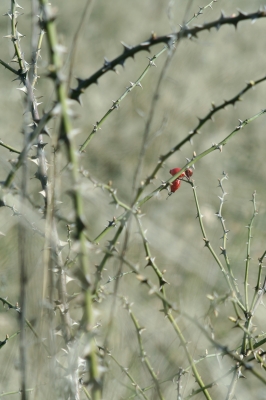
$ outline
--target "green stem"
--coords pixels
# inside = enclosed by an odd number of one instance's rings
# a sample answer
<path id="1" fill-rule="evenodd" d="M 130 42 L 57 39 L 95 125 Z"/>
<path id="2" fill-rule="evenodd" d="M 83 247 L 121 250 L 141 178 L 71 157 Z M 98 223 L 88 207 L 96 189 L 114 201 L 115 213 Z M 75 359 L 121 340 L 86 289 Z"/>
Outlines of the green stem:
<path id="1" fill-rule="evenodd" d="M 192 356 L 190 354 L 187 347 L 188 345 L 180 329 L 175 320 L 170 312 L 169 311 L 166 315 L 168 319 L 171 323 L 180 340 L 181 343 L 192 370 L 195 378 L 203 393 L 206 399 L 211 400 L 211 397 L 197 369 Z"/>
<path id="2" fill-rule="evenodd" d="M 57 100 L 61 108 L 61 120 L 59 137 L 58 142 L 63 141 L 66 145 L 68 161 L 71 166 L 73 191 L 72 194 L 74 206 L 76 227 L 76 239 L 79 244 L 79 259 L 82 272 L 88 283 L 86 288 L 84 288 L 84 324 L 90 344 L 90 350 L 86 357 L 88 368 L 90 375 L 90 380 L 92 400 L 101 400 L 102 396 L 102 384 L 100 372 L 98 367 L 97 350 L 93 336 L 91 332 L 93 325 L 94 319 L 92 303 L 92 296 L 89 266 L 84 231 L 85 225 L 83 221 L 83 210 L 81 194 L 78 188 L 78 162 L 72 134 L 72 129 L 69 110 L 67 102 L 67 93 L 66 84 L 61 78 L 62 72 L 62 64 L 61 57 L 58 51 L 58 47 L 57 34 L 53 16 L 53 12 L 49 5 L 48 0 L 39 0 L 43 16 L 43 20 L 46 30 L 50 56 L 50 73 L 51 77 L 54 81 L 57 96 Z"/>
<path id="3" fill-rule="evenodd" d="M 264 109 L 252 117 L 243 121 L 240 121 L 240 124 L 225 138 L 217 144 L 214 144 L 209 148 L 201 153 L 197 156 L 193 157 L 193 159 L 186 164 L 179 172 L 168 180 L 158 188 L 143 198 L 142 200 L 138 201 L 137 205 L 140 207 L 153 197 L 157 195 L 158 193 L 166 188 L 166 185 L 168 185 L 174 181 L 188 168 L 193 165 L 206 156 L 216 150 L 222 151 L 223 146 L 239 131 L 247 125 L 266 112 L 266 109 Z"/>
<path id="4" fill-rule="evenodd" d="M 140 356 L 142 360 L 146 366 L 148 370 L 148 371 L 152 378 L 154 383 L 157 390 L 157 394 L 160 400 L 164 400 L 164 398 L 161 391 L 158 378 L 152 367 L 152 366 L 145 350 L 143 344 L 141 335 L 143 330 L 139 324 L 135 316 L 132 311 L 129 307 L 129 304 L 127 304 L 127 308 L 129 312 L 131 318 L 134 324 L 137 334 L 138 342 L 140 350 Z"/>
<path id="5" fill-rule="evenodd" d="M 255 217 L 257 214 L 256 203 L 255 198 L 256 192 L 254 192 L 252 196 L 253 208 L 253 214 L 249 225 L 247 226 L 248 230 L 247 250 L 246 259 L 245 273 L 244 284 L 245 302 L 245 306 L 247 311 L 246 316 L 245 329 L 246 327 L 247 332 L 250 332 L 251 327 L 252 323 L 252 319 L 253 315 L 250 313 L 248 297 L 248 277 L 251 257 L 250 256 L 251 244 L 252 232 L 252 228 Z M 241 354 L 246 354 L 247 349 L 248 339 L 251 347 L 252 347 L 252 343 L 251 338 L 249 334 L 245 333 L 243 339 L 242 343 Z"/>
<path id="6" fill-rule="evenodd" d="M 2 140 L 0 140 L 0 146 L 1 146 L 7 149 L 11 152 L 13 152 L 18 154 L 22 153 L 21 152 L 14 148 L 8 145 L 4 144 Z"/>
<path id="7" fill-rule="evenodd" d="M 227 137 L 217 144 L 213 145 L 208 149 L 203 152 L 197 156 L 193 157 L 193 159 L 186 164 L 178 173 L 156 189 L 142 199 L 138 201 L 139 197 L 143 190 L 139 190 L 133 203 L 135 205 L 135 209 L 139 208 L 148 201 L 152 198 L 156 196 L 159 192 L 163 190 L 171 183 L 175 180 L 188 168 L 196 163 L 201 159 L 211 153 L 215 150 L 221 150 L 224 145 L 241 129 L 248 124 L 266 112 L 266 110 L 262 110 L 262 111 L 258 113 L 254 116 L 241 122 L 239 126 L 234 129 Z M 94 242 L 98 242 L 98 240 L 102 239 L 106 234 L 113 227 L 108 225 L 94 240 Z M 117 221 L 122 220 L 122 219 L 127 220 L 130 215 L 126 212 L 117 217 Z M 158 165 L 158 169 L 160 168 Z"/>
<path id="8" fill-rule="evenodd" d="M 204 226 L 202 217 L 196 192 L 196 188 L 193 183 L 191 183 L 193 190 L 194 197 L 196 205 L 200 226 L 205 244 L 206 247 L 208 248 L 223 274 L 227 284 L 230 290 L 230 292 L 234 300 L 245 314 L 246 310 L 244 306 L 239 298 L 236 293 L 235 290 L 234 286 L 233 286 L 229 275 L 224 268 L 223 264 L 222 263 L 211 245 L 210 242 L 207 237 Z"/>
<path id="9" fill-rule="evenodd" d="M 104 115 L 94 126 L 88 137 L 85 141 L 81 146 L 79 152 L 83 152 L 102 125 L 109 115 L 120 106 L 120 104 L 125 97 L 137 86 L 141 86 L 141 82 L 149 70 L 152 66 L 155 66 L 154 61 L 156 59 L 162 54 L 166 51 L 167 47 L 164 47 L 163 49 L 151 58 L 150 57 L 149 62 L 147 66 L 139 77 L 136 81 L 137 82 L 130 82 L 130 86 L 126 88 L 126 91 L 115 101 L 113 101 L 113 105 L 112 106 Z"/>

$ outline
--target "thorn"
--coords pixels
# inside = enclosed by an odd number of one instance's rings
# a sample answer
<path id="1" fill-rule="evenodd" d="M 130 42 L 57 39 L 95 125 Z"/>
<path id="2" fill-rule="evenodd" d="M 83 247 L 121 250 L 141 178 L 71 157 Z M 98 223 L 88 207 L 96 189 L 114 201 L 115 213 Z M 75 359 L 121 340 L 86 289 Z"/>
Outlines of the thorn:
<path id="1" fill-rule="evenodd" d="M 124 48 L 124 53 L 130 51 L 132 48 L 132 46 L 130 46 L 121 41 L 121 43 Z"/>
<path id="2" fill-rule="evenodd" d="M 210 242 L 207 238 L 203 238 L 204 243 L 205 241 L 205 246 L 208 247 L 210 243 Z"/>
<path id="3" fill-rule="evenodd" d="M 113 105 L 111 108 L 112 109 L 117 109 L 119 107 L 119 103 L 116 99 L 116 101 L 112 101 Z"/>
<path id="4" fill-rule="evenodd" d="M 152 66 L 153 66 L 157 67 L 153 60 L 154 57 L 151 58 L 147 57 L 149 61 L 149 65 Z"/>
<path id="5" fill-rule="evenodd" d="M 20 90 L 26 94 L 27 94 L 27 89 L 25 85 L 23 88 L 17 88 L 17 90 Z"/>
<path id="6" fill-rule="evenodd" d="M 111 63 L 105 56 L 104 59 L 104 63 L 103 67 L 106 69 L 110 68 Z"/>

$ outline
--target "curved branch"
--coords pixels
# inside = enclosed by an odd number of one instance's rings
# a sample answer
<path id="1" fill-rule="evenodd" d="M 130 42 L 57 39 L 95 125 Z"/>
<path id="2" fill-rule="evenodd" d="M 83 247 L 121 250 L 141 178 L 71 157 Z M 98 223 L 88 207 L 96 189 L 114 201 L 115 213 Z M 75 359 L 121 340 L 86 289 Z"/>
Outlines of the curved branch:
<path id="1" fill-rule="evenodd" d="M 76 88 L 70 90 L 69 97 L 80 102 L 80 96 L 92 83 L 97 83 L 99 78 L 109 71 L 115 71 L 115 67 L 118 65 L 124 66 L 126 59 L 132 57 L 139 52 L 144 50 L 150 52 L 150 47 L 160 43 L 163 43 L 169 46 L 178 41 L 185 38 L 191 39 L 193 38 L 197 38 L 198 33 L 213 28 L 219 29 L 222 25 L 233 25 L 236 29 L 239 22 L 247 20 L 255 21 L 257 19 L 266 17 L 266 9 L 262 9 L 249 14 L 239 10 L 238 15 L 234 15 L 227 17 L 222 13 L 219 19 L 217 20 L 190 28 L 186 25 L 182 26 L 179 32 L 157 37 L 154 32 L 149 39 L 137 45 L 132 47 L 122 43 L 124 50 L 120 55 L 111 61 L 109 61 L 105 58 L 104 64 L 101 68 L 88 78 L 83 80 L 84 79 L 77 78 L 78 84 Z"/>

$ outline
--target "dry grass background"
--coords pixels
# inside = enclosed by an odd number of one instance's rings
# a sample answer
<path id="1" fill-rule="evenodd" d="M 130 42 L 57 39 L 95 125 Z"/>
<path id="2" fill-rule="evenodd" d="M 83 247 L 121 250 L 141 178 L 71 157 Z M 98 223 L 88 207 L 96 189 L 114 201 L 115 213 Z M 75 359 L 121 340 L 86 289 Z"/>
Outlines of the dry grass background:
<path id="1" fill-rule="evenodd" d="M 185 137 L 197 124 L 197 117 L 204 117 L 210 109 L 212 100 L 217 105 L 233 96 L 245 87 L 245 82 L 265 76 L 266 53 L 265 44 L 265 18 L 253 24 L 249 21 L 239 23 L 237 31 L 231 26 L 224 26 L 218 31 L 202 32 L 197 40 L 183 40 L 178 46 L 162 85 L 149 135 L 149 144 L 141 174 L 142 180 L 152 171 L 159 157 Z M 259 214 L 255 221 L 250 280 L 250 294 L 256 284 L 257 260 L 265 249 L 265 211 L 266 207 L 265 186 L 265 117 L 261 117 L 238 134 L 219 154 L 215 152 L 201 160 L 196 166 L 194 176 L 208 234 L 217 252 L 221 243 L 222 231 L 215 214 L 219 206 L 217 182 L 224 170 L 230 176 L 224 187 L 228 193 L 224 209 L 225 224 L 230 231 L 228 245 L 229 256 L 240 286 L 244 278 L 247 231 L 245 227 L 249 222 L 252 214 L 251 195 L 256 188 Z M 223 294 L 228 290 L 216 264 L 203 244 L 191 188 L 183 183 L 180 190 L 167 199 L 166 190 L 143 206 L 143 224 L 158 266 L 166 270 L 165 279 L 171 283 L 167 290 L 168 296 L 192 316 L 203 317 L 210 306 L 206 295 L 212 293 Z M 76 86 L 74 77 L 86 78 L 101 66 L 104 58 L 112 59 L 122 52 L 121 41 L 133 46 L 147 39 L 152 31 L 160 35 L 170 33 L 204 5 L 202 1 L 190 1 L 191 6 L 186 14 L 187 0 L 172 1 L 171 20 L 167 12 L 170 2 L 156 0 L 144 1 L 95 1 L 91 16 L 87 20 L 78 41 L 72 85 Z M 80 163 L 95 179 L 106 183 L 111 180 L 121 200 L 128 203 L 132 197 L 132 183 L 139 156 L 142 139 L 155 88 L 166 58 L 166 53 L 156 61 L 157 68 L 152 69 L 142 83 L 144 89 L 137 88 L 122 102 L 121 107 L 109 117 L 82 156 Z M 159 375 L 166 399 L 176 399 L 176 386 L 170 381 L 179 367 L 187 367 L 187 362 L 172 328 L 159 311 L 161 304 L 141 286 L 133 275 L 129 274 L 122 279 L 118 289 L 119 296 L 126 296 L 141 325 L 146 328 L 143 337 L 145 348 L 155 370 Z M 158 173 L 157 178 L 145 191 L 149 193 L 170 177 L 169 169 L 178 166 L 182 167 L 193 152 L 199 153 L 228 135 L 238 123 L 265 108 L 265 82 L 244 95 L 243 101 L 219 113 L 201 129 L 202 133 L 172 156 Z M 73 124 L 81 130 L 75 141 L 81 145 L 94 125 L 124 91 L 129 82 L 137 79 L 147 64 L 147 53 L 143 52 L 126 61 L 125 68 L 117 67 L 117 73 L 109 72 L 87 90 L 82 97 L 82 107 L 74 105 L 77 116 Z M 115 308 L 114 323 L 109 334 L 109 345 L 113 354 L 123 366 L 130 368 L 140 386 L 148 386 L 151 381 L 139 357 L 136 334 L 130 319 L 118 297 Z M 18 299 L 18 273 L 17 230 L 18 218 L 8 208 L 1 208 L 0 230 L 5 234 L 0 241 L 0 294 L 14 304 Z M 23 101 L 11 74 L 2 67 L 0 75 L 1 129 L 0 139 L 17 148 L 22 146 Z M 29 229 L 27 237 L 28 245 L 28 266 L 30 277 L 27 292 L 28 303 L 27 314 L 37 330 L 45 329 L 40 322 L 43 284 L 42 259 L 43 241 Z M 84 178 L 81 182 L 89 237 L 96 237 L 112 217 L 121 214 L 110 202 L 108 193 L 95 188 Z M 84 9 L 85 1 L 55 1 L 58 11 L 57 28 L 61 42 L 68 51 Z M 0 376 L 0 393 L 19 390 L 18 336 L 1 349 Z M 46 378 L 44 355 L 37 356 L 37 345 L 33 337 L 28 334 L 29 366 L 29 387 L 38 387 L 32 396 L 37 399 L 55 397 Z M 110 361 L 105 381 L 104 399 L 126 399 L 134 392 L 125 375 Z M 232 313 L 231 303 L 220 306 L 218 318 L 211 316 L 217 339 L 231 348 L 240 340 L 240 334 L 226 318 Z M 197 24 L 217 19 L 223 9 L 227 16 L 237 12 L 237 7 L 247 12 L 256 11 L 263 1 L 219 1 L 196 20 Z M 206 347 L 215 352 L 193 325 L 177 317 L 195 360 L 205 353 Z M 236 393 L 238 399 L 265 399 L 265 387 L 249 374 L 247 379 L 239 380 Z M 106 296 L 98 306 L 97 320 L 100 324 L 97 340 L 100 344 L 105 337 L 113 301 L 111 294 L 114 285 L 106 285 Z M 43 96 L 43 110 L 48 110 L 54 98 L 52 84 L 44 76 L 47 66 L 46 50 L 44 45 L 38 71 L 42 77 L 37 86 L 38 93 Z M 145 263 L 143 247 L 134 222 L 131 226 L 127 256 L 143 270 Z M 222 375 L 231 364 L 227 361 L 210 358 L 198 366 L 206 383 Z M 15 314 L 0 307 L 0 340 L 18 330 Z M 24 14 L 19 20 L 19 31 L 27 36 L 22 41 L 27 59 L 29 59 L 30 11 L 28 2 L 21 0 Z M 0 30 L 1 42 L 0 58 L 8 62 L 13 55 L 13 48 L 3 36 L 9 33 L 8 18 L 1 17 Z M 69 179 L 67 171 L 58 178 L 58 194 L 64 203 L 59 206 L 62 214 L 70 215 L 70 201 L 66 193 Z M 8 159 L 12 157 L 4 148 L 0 148 L 0 181 L 4 180 L 10 168 Z M 211 391 L 214 399 L 225 399 L 229 380 L 225 379 Z M 30 183 L 30 191 L 37 204 L 42 205 L 39 184 L 34 178 Z M 118 272 L 117 261 L 112 260 L 104 272 L 103 283 Z M 42 229 L 45 225 L 39 213 L 29 209 L 28 218 Z M 262 306 L 258 312 L 256 322 L 259 331 L 265 329 L 265 310 Z M 184 392 L 188 394 L 194 385 L 190 372 L 183 380 Z M 91 249 L 91 265 L 99 263 L 101 255 Z M 72 319 L 81 318 L 77 303 L 71 309 Z M 60 223 L 60 240 L 66 240 L 66 224 Z M 4 14 L 9 7 L 9 1 L 1 1 L 0 14 Z M 17 196 L 9 196 L 9 204 L 19 207 Z M 78 292 L 78 286 L 73 282 L 68 285 L 69 293 Z M 48 141 L 47 152 L 51 152 L 54 128 Z M 112 231 L 101 242 L 102 247 L 114 236 Z M 156 400 L 156 392 L 149 391 L 147 397 Z M 168 122 L 161 133 L 157 135 L 165 118 Z M 151 50 L 152 55 L 161 49 L 161 44 Z M 147 268 L 144 273 L 154 279 L 153 273 Z M 58 348 L 64 344 L 58 336 Z M 122 247 L 123 235 L 117 248 Z M 32 178 L 36 170 L 32 164 Z M 202 394 L 194 397 L 203 398 Z"/>

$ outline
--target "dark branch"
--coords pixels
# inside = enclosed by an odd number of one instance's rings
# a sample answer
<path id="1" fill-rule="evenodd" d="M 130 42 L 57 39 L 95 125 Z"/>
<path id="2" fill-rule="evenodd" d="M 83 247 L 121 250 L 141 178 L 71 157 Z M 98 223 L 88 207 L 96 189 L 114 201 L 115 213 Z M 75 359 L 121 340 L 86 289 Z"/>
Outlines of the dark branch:
<path id="1" fill-rule="evenodd" d="M 219 29 L 222 25 L 233 25 L 236 29 L 239 22 L 247 20 L 253 21 L 257 19 L 266 17 L 266 9 L 262 9 L 249 14 L 239 11 L 238 15 L 234 15 L 227 17 L 222 13 L 219 19 L 202 25 L 195 26 L 190 29 L 186 25 L 182 26 L 178 33 L 173 33 L 163 36 L 158 37 L 154 34 L 147 40 L 137 45 L 132 47 L 122 43 L 124 49 L 123 53 L 111 61 L 105 59 L 104 64 L 101 68 L 88 78 L 83 80 L 83 79 L 78 78 L 78 84 L 75 89 L 71 89 L 69 94 L 70 98 L 79 101 L 80 99 L 80 95 L 92 84 L 98 82 L 98 79 L 108 71 L 115 71 L 115 67 L 118 65 L 124 66 L 126 59 L 132 57 L 139 52 L 144 50 L 150 52 L 150 47 L 160 43 L 163 43 L 169 46 L 176 42 L 186 38 L 190 39 L 197 38 L 198 33 L 213 28 Z"/>

